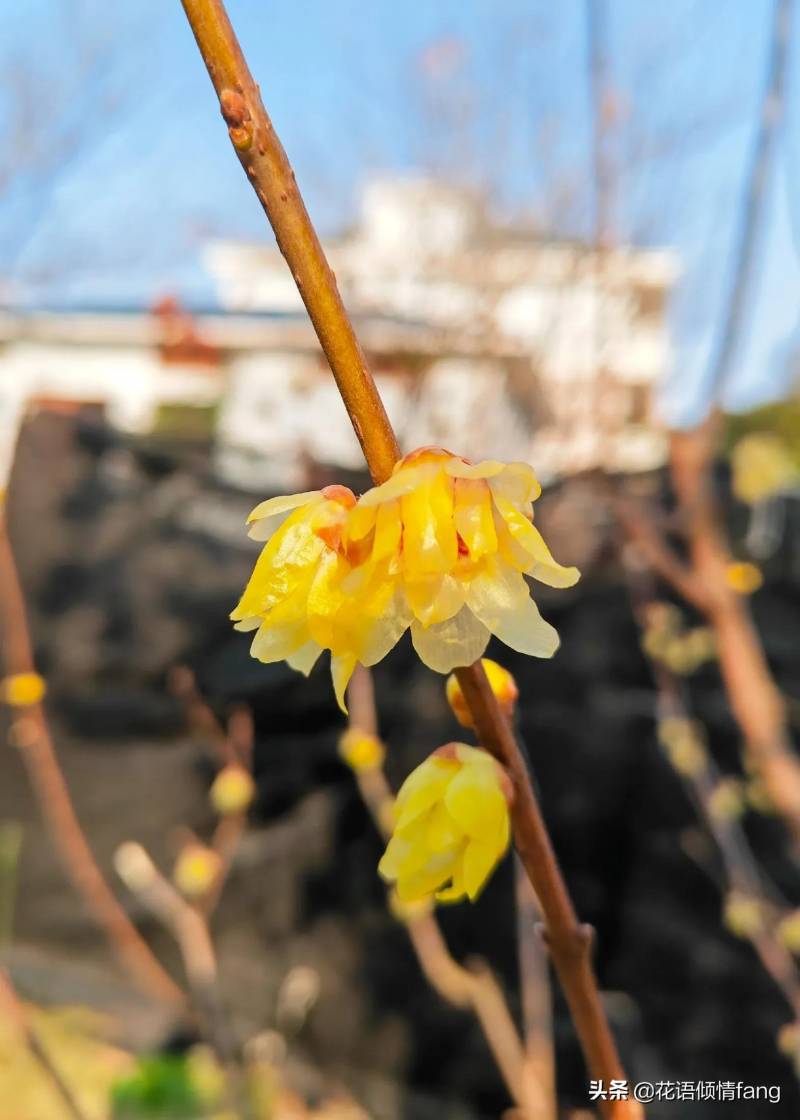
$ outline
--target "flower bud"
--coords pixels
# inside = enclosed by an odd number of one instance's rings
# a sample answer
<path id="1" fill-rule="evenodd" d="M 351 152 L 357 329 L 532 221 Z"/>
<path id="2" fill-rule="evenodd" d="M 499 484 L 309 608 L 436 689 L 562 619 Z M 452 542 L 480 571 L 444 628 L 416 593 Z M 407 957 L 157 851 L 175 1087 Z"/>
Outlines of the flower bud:
<path id="1" fill-rule="evenodd" d="M 762 573 L 758 566 L 750 562 L 743 561 L 728 563 L 725 575 L 726 583 L 732 590 L 741 595 L 751 595 L 760 589 L 764 582 Z"/>
<path id="2" fill-rule="evenodd" d="M 0 700 L 10 706 L 15 707 L 26 707 L 39 703 L 44 697 L 46 690 L 45 680 L 37 673 L 32 671 L 9 675 L 0 682 Z"/>
<path id="3" fill-rule="evenodd" d="M 255 794 L 255 784 L 249 772 L 240 765 L 233 763 L 225 766 L 217 775 L 208 794 L 217 813 L 222 816 L 244 813 L 252 802 Z"/>
<path id="4" fill-rule="evenodd" d="M 377 769 L 382 766 L 385 756 L 385 747 L 378 737 L 356 728 L 350 728 L 340 736 L 338 750 L 341 758 L 356 773 Z"/>
<path id="5" fill-rule="evenodd" d="M 188 899 L 199 899 L 206 895 L 216 881 L 221 869 L 221 862 L 219 857 L 213 850 L 198 842 L 193 842 L 186 845 L 181 852 L 176 862 L 173 874 L 173 880 L 178 888 Z"/>
<path id="6" fill-rule="evenodd" d="M 519 693 L 514 678 L 510 672 L 493 660 L 485 658 L 481 661 L 493 694 L 508 718 L 512 717 Z M 446 681 L 446 697 L 455 717 L 463 727 L 473 728 L 472 716 L 463 694 L 457 675 L 451 674 Z"/>
<path id="7" fill-rule="evenodd" d="M 719 821 L 732 821 L 741 816 L 746 806 L 745 789 L 742 782 L 733 778 L 726 778 L 719 781 L 709 795 L 708 809 L 712 817 Z"/>
<path id="8" fill-rule="evenodd" d="M 736 936 L 742 938 L 749 938 L 760 932 L 763 927 L 763 915 L 761 901 L 740 891 L 732 891 L 726 900 L 724 911 L 724 922 L 728 929 Z"/>

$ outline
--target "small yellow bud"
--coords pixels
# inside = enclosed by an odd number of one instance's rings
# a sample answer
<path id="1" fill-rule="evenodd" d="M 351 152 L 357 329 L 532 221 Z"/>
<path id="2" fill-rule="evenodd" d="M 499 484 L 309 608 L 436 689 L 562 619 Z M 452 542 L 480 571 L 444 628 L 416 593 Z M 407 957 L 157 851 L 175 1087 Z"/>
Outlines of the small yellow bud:
<path id="1" fill-rule="evenodd" d="M 0 683 L 0 700 L 13 707 L 25 707 L 41 702 L 46 692 L 46 685 L 44 680 L 37 672 L 25 672 L 7 676 Z"/>
<path id="2" fill-rule="evenodd" d="M 343 761 L 356 773 L 377 769 L 382 766 L 385 756 L 385 747 L 378 737 L 355 728 L 351 728 L 344 732 L 339 738 L 339 754 Z"/>
<path id="3" fill-rule="evenodd" d="M 724 922 L 728 929 L 736 936 L 742 938 L 749 938 L 758 933 L 763 927 L 763 921 L 762 904 L 758 899 L 738 891 L 732 891 L 725 902 L 724 915 Z"/>
<path id="4" fill-rule="evenodd" d="M 720 821 L 731 821 L 737 819 L 744 811 L 746 806 L 745 789 L 742 782 L 733 778 L 726 778 L 719 781 L 709 795 L 708 807 L 712 817 Z"/>
<path id="5" fill-rule="evenodd" d="M 214 851 L 202 844 L 194 842 L 185 846 L 176 862 L 173 874 L 173 879 L 177 887 L 186 897 L 194 899 L 201 898 L 212 888 L 220 872 L 221 862 L 219 857 Z"/>
<path id="6" fill-rule="evenodd" d="M 742 561 L 728 564 L 725 575 L 727 584 L 732 590 L 741 595 L 749 595 L 754 593 L 762 587 L 764 581 L 762 573 L 758 566 L 750 562 Z"/>
<path id="7" fill-rule="evenodd" d="M 787 948 L 793 953 L 800 954 L 800 909 L 796 909 L 784 917 L 777 926 L 776 932 L 779 939 L 783 944 Z"/>
<path id="8" fill-rule="evenodd" d="M 778 1032 L 776 1042 L 779 1051 L 787 1057 L 797 1057 L 800 1053 L 800 1025 L 796 1022 L 791 1022 L 783 1025 Z"/>
<path id="9" fill-rule="evenodd" d="M 706 756 L 705 747 L 698 726 L 694 721 L 681 717 L 668 717 L 660 721 L 658 730 L 659 740 L 675 770 L 687 777 L 697 777 L 706 766 Z"/>
<path id="10" fill-rule="evenodd" d="M 402 923 L 406 923 L 425 916 L 431 913 L 434 907 L 430 898 L 426 898 L 407 901 L 402 900 L 396 890 L 392 889 L 388 896 L 388 904 L 390 912 L 396 920 Z"/>
<path id="11" fill-rule="evenodd" d="M 241 766 L 234 763 L 225 766 L 217 775 L 208 794 L 217 813 L 222 816 L 237 814 L 244 812 L 252 802 L 255 794 L 255 784 L 250 774 Z"/>
<path id="12" fill-rule="evenodd" d="M 506 715 L 511 719 L 519 694 L 514 677 L 510 672 L 493 660 L 484 658 L 481 662 L 492 691 Z M 447 700 L 456 718 L 461 725 L 469 728 L 473 727 L 472 716 L 462 692 L 459 682 L 455 674 L 451 674 L 446 681 L 446 694 Z"/>

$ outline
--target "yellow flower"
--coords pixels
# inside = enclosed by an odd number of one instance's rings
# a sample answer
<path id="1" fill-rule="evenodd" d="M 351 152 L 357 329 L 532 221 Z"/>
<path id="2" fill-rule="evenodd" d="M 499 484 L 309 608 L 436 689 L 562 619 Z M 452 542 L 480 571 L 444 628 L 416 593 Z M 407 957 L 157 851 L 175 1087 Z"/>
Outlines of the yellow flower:
<path id="1" fill-rule="evenodd" d="M 400 460 L 389 480 L 357 499 L 343 486 L 265 501 L 250 514 L 251 536 L 267 542 L 241 600 L 231 616 L 240 630 L 257 630 L 250 652 L 264 662 L 284 660 L 307 674 L 323 649 L 330 650 L 333 681 L 338 703 L 344 708 L 344 692 L 357 662 L 371 667 L 383 658 L 409 628 L 416 651 L 428 666 L 443 673 L 479 660 L 492 633 L 517 651 L 549 658 L 559 645 L 556 630 L 542 619 L 532 599 L 525 574 L 557 588 L 575 584 L 580 573 L 556 563 L 533 523 L 532 503 L 541 489 L 528 465 L 485 462 L 474 465 L 441 449 L 425 448 Z"/>
<path id="2" fill-rule="evenodd" d="M 396 591 L 378 567 L 353 583 L 361 558 L 358 547 L 351 547 L 346 536 L 347 515 L 357 501 L 350 490 L 342 486 L 330 486 L 322 490 L 270 499 L 255 507 L 248 519 L 252 539 L 267 541 L 240 601 L 231 616 L 239 630 L 256 630 L 250 654 L 267 664 L 285 659 L 290 666 L 308 675 L 323 649 L 330 649 L 333 682 L 338 702 L 344 708 L 344 692 L 357 660 L 368 666 L 380 660 L 399 639 L 405 626 L 397 632 L 383 621 Z"/>
<path id="3" fill-rule="evenodd" d="M 224 816 L 244 812 L 252 802 L 255 792 L 255 785 L 252 777 L 245 768 L 237 764 L 227 764 L 217 775 L 208 794 L 217 813 Z"/>
<path id="4" fill-rule="evenodd" d="M 46 684 L 42 677 L 36 672 L 23 672 L 5 677 L 0 683 L 0 700 L 13 707 L 27 707 L 41 702 L 46 692 Z"/>
<path id="5" fill-rule="evenodd" d="M 510 834 L 509 811 L 510 783 L 498 764 L 485 751 L 455 742 L 438 750 L 410 774 L 397 794 L 395 830 L 378 867 L 383 879 L 395 884 L 398 897 L 403 903 L 434 898 L 440 901 L 456 901 L 466 896 L 474 900 L 508 846 Z"/>
<path id="6" fill-rule="evenodd" d="M 183 894 L 192 899 L 202 898 L 212 887 L 220 874 L 221 866 L 220 857 L 213 850 L 198 842 L 191 842 L 185 846 L 179 855 L 174 868 L 173 877 L 175 884 Z"/>
<path id="7" fill-rule="evenodd" d="M 734 493 L 741 501 L 752 504 L 775 495 L 798 483 L 798 470 L 783 440 L 776 434 L 762 431 L 749 434 L 740 439 L 733 448 L 731 457 L 733 474 L 732 483 Z"/>
<path id="8" fill-rule="evenodd" d="M 556 630 L 540 616 L 524 577 L 529 575 L 553 587 L 571 587 L 579 577 L 578 569 L 561 567 L 554 559 L 533 522 L 532 502 L 542 491 L 530 466 L 489 461 L 473 464 L 440 448 L 423 448 L 401 459 L 388 481 L 363 495 L 350 516 L 348 530 L 352 542 L 372 541 L 367 567 L 391 557 L 389 570 L 404 592 L 401 609 L 418 655 L 427 666 L 444 674 L 457 667 L 471 664 L 481 657 L 492 633 L 516 651 L 543 657 L 551 657 L 559 646 Z"/>
<path id="9" fill-rule="evenodd" d="M 741 595 L 749 595 L 759 590 L 763 584 L 763 576 L 760 569 L 753 563 L 745 561 L 728 563 L 726 570 L 726 582 L 731 589 Z"/>
<path id="10" fill-rule="evenodd" d="M 383 763 L 385 755 L 385 749 L 382 742 L 377 736 L 352 728 L 346 731 L 339 739 L 339 753 L 341 758 L 356 773 L 379 768 Z"/>
<path id="11" fill-rule="evenodd" d="M 515 680 L 511 673 L 493 660 L 485 658 L 481 661 L 491 689 L 508 718 L 512 716 L 519 693 Z M 473 724 L 471 713 L 464 697 L 457 677 L 453 673 L 446 681 L 446 697 L 455 717 L 462 726 L 472 728 Z"/>

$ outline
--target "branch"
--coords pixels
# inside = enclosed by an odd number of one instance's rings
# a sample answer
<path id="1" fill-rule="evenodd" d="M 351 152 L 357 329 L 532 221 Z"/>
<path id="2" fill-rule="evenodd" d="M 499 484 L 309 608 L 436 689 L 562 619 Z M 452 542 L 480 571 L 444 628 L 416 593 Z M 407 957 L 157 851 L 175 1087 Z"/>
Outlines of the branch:
<path id="1" fill-rule="evenodd" d="M 221 0 L 181 0 L 217 94 L 234 148 L 265 210 L 329 362 L 373 478 L 379 483 L 389 476 L 400 454 L 397 441 L 341 300 L 333 276 L 300 195 L 290 165 L 268 117 Z M 481 664 L 459 670 L 459 679 L 482 744 L 508 769 L 517 793 L 512 815 L 516 845 L 528 875 L 542 903 L 552 957 L 566 995 L 592 1078 L 605 1080 L 626 1079 L 602 1004 L 591 962 L 591 936 L 575 915 L 535 797 L 521 750 L 490 689 Z M 641 1108 L 633 1101 L 604 1101 L 602 1114 L 615 1120 L 641 1115 Z"/>
<path id="2" fill-rule="evenodd" d="M 158 961 L 108 886 L 83 833 L 58 760 L 42 704 L 35 702 L 24 707 L 12 726 L 16 728 L 16 740 L 42 815 L 52 835 L 54 845 L 75 888 L 84 900 L 95 921 L 105 932 L 119 960 L 144 990 L 160 1000 L 179 1005 L 184 1002 L 184 995 Z M 3 666 L 7 675 L 35 674 L 33 654 L 22 592 L 3 516 L 0 511 L 0 644 L 3 650 Z"/>

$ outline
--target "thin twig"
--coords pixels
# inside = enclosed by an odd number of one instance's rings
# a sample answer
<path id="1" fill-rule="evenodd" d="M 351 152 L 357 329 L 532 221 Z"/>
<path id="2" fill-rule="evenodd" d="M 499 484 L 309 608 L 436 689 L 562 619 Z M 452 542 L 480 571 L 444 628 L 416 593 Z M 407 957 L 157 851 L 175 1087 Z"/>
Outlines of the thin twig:
<path id="1" fill-rule="evenodd" d="M 82 830 L 58 760 L 42 703 L 26 705 L 16 722 L 18 732 L 16 739 L 43 817 L 52 835 L 54 845 L 74 886 L 97 923 L 105 932 L 118 958 L 143 990 L 160 1000 L 179 1005 L 184 1002 L 184 995 L 159 962 L 113 894 L 96 861 Z M 22 592 L 4 519 L 0 512 L 0 641 L 4 671 L 9 675 L 35 673 L 34 659 Z"/>
<path id="2" fill-rule="evenodd" d="M 300 195 L 289 163 L 267 114 L 221 0 L 181 0 L 216 92 L 237 154 L 263 206 L 322 345 L 374 480 L 379 483 L 389 476 L 400 454 L 397 441 L 341 300 L 333 276 Z M 550 951 L 566 995 L 591 1076 L 606 1081 L 625 1078 L 592 968 L 592 932 L 577 919 L 546 830 L 520 749 L 492 693 L 481 664 L 458 670 L 459 679 L 481 742 L 508 770 L 516 792 L 512 815 L 516 847 L 544 909 Z M 641 1115 L 641 1107 L 634 1101 L 602 1101 L 603 1116 L 619 1119 Z"/>
<path id="3" fill-rule="evenodd" d="M 206 920 L 198 909 L 185 900 L 157 868 L 144 848 L 139 843 L 127 842 L 116 853 L 115 866 L 124 883 L 161 922 L 174 937 L 180 951 L 193 1002 L 211 1047 L 230 1080 L 231 1097 L 246 1114 L 249 1110 L 239 1068 L 239 1048 L 229 1022 L 219 990 L 216 956 Z"/>
<path id="4" fill-rule="evenodd" d="M 87 1116 L 80 1106 L 71 1088 L 65 1080 L 50 1056 L 39 1034 L 31 1023 L 6 971 L 0 967 L 0 1009 L 4 1012 L 5 1018 L 16 1027 L 28 1050 L 51 1083 L 72 1120 L 87 1120 Z"/>
<path id="5" fill-rule="evenodd" d="M 696 807 L 719 850 L 728 886 L 748 898 L 758 901 L 765 916 L 773 914 L 772 920 L 763 922 L 747 934 L 762 964 L 784 996 L 796 1020 L 800 1025 L 800 975 L 794 956 L 775 934 L 776 918 L 786 909 L 781 899 L 774 898 L 775 892 L 766 888 L 761 871 L 748 843 L 745 833 L 735 816 L 728 816 L 713 809 L 713 794 L 720 786 L 722 778 L 713 760 L 706 753 L 701 765 L 679 772 Z M 664 664 L 648 656 L 658 695 L 659 719 L 676 718 L 689 721 L 689 716 L 682 680 Z M 649 604 L 654 602 L 647 575 L 628 571 L 628 579 L 634 613 L 641 627 L 645 627 Z"/>

